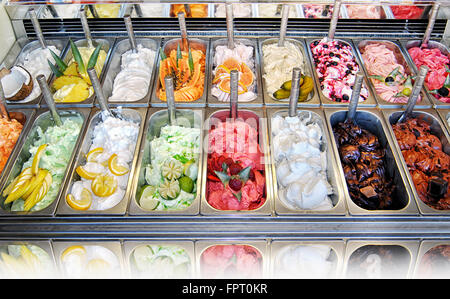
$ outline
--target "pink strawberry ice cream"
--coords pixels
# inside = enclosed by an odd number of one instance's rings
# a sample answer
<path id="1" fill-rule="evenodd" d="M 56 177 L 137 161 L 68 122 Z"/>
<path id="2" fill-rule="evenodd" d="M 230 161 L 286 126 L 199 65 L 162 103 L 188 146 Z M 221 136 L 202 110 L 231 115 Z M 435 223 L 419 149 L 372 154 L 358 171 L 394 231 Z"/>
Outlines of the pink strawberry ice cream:
<path id="1" fill-rule="evenodd" d="M 221 122 L 209 132 L 209 144 L 207 176 L 207 201 L 213 207 L 220 210 L 253 210 L 263 205 L 265 201 L 265 183 L 263 157 L 258 142 L 258 134 L 256 129 L 250 124 L 241 120 Z"/>
<path id="2" fill-rule="evenodd" d="M 399 63 L 393 51 L 391 50 L 382 43 L 373 42 L 361 49 L 362 57 L 365 67 L 379 97 L 388 102 L 395 103 L 407 103 L 409 98 L 413 83 L 409 73 L 407 74 L 403 65 Z M 422 100 L 419 97 L 418 101 Z"/>
<path id="3" fill-rule="evenodd" d="M 419 68 L 423 65 L 426 65 L 429 69 L 425 80 L 425 84 L 434 97 L 440 101 L 446 103 L 450 103 L 449 89 L 450 87 L 450 61 L 449 57 L 445 55 L 437 48 L 427 48 L 411 47 L 408 51 L 415 65 Z"/>
<path id="4" fill-rule="evenodd" d="M 303 4 L 302 6 L 304 14 L 306 18 L 331 18 L 331 16 L 333 12 L 333 5 L 310 4 L 309 4 Z"/>
<path id="5" fill-rule="evenodd" d="M 336 102 L 349 102 L 352 94 L 352 87 L 354 83 L 356 74 L 359 71 L 359 67 L 353 54 L 351 46 L 341 41 L 334 40 L 328 41 L 324 39 L 320 41 L 315 41 L 310 44 L 312 54 L 315 67 L 319 80 L 323 95 L 329 99 Z M 364 84 L 362 85 L 359 101 L 361 102 L 366 100 L 368 96 L 368 91 Z"/>

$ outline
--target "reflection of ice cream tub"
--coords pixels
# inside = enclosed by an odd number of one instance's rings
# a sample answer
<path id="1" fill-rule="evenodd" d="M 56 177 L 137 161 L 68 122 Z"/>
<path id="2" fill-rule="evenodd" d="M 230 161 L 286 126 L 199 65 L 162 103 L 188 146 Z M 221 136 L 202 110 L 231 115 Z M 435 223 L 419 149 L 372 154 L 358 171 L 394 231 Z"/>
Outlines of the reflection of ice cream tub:
<path id="1" fill-rule="evenodd" d="M 62 19 L 75 18 L 79 18 L 80 11 L 80 5 L 67 5 L 64 4 L 60 5 L 51 5 L 43 6 L 39 13 L 38 18 L 41 19 L 52 19 L 57 18 Z M 53 14 L 56 12 L 56 16 Z"/>
<path id="2" fill-rule="evenodd" d="M 360 16 L 356 17 L 352 15 L 353 13 L 353 9 L 350 7 L 354 6 L 367 8 L 365 7 L 369 6 L 373 6 L 376 7 L 377 11 L 376 13 L 378 13 L 379 10 L 380 17 L 378 18 L 374 17 L 376 16 L 370 18 L 373 19 L 388 19 L 389 17 L 389 13 L 385 10 L 388 9 L 387 6 L 381 5 L 361 5 L 347 4 L 346 6 L 345 4 L 347 14 L 347 18 L 352 19 L 365 19 L 365 18 Z M 355 13 L 359 12 L 358 11 L 356 8 Z"/>
<path id="3" fill-rule="evenodd" d="M 345 243 L 341 241 L 337 241 L 323 240 L 319 241 L 293 240 L 273 240 L 271 243 L 271 249 L 270 272 L 273 279 L 281 278 L 294 279 L 303 278 L 312 279 L 316 278 L 321 279 L 327 279 L 340 278 L 345 250 Z"/>
<path id="4" fill-rule="evenodd" d="M 32 123 L 35 111 L 36 110 L 30 109 L 22 109 L 18 110 L 14 109 L 10 109 L 8 110 L 10 118 L 15 119 L 23 125 L 22 130 L 19 137 L 16 142 L 14 148 L 10 154 L 8 160 L 5 165 L 3 169 L 0 173 L 0 186 L 2 185 L 3 181 L 7 176 L 9 169 L 13 164 L 19 151 L 20 146 L 25 140 L 28 135 L 28 132 Z"/>
<path id="5" fill-rule="evenodd" d="M 417 255 L 419 245 L 418 241 L 412 240 L 369 240 L 365 241 L 355 240 L 348 240 L 346 247 L 343 274 L 343 278 L 389 279 L 400 279 L 411 278 L 412 273 Z"/>
<path id="6" fill-rule="evenodd" d="M 236 279 L 238 278 L 253 279 L 267 278 L 270 263 L 269 258 L 269 246 L 265 240 L 246 240 L 245 242 L 229 240 L 205 240 L 195 242 L 196 261 L 197 273 L 198 278 L 220 279 L 229 278 Z"/>
<path id="7" fill-rule="evenodd" d="M 297 46 L 304 58 L 304 75 L 308 76 L 313 77 L 313 70 L 309 61 L 306 47 L 303 41 L 296 40 L 292 39 L 287 39 L 285 40 Z M 277 100 L 273 97 L 273 95 L 268 93 L 266 85 L 264 78 L 261 78 L 262 85 L 264 101 L 266 105 L 277 106 L 289 106 L 289 99 Z M 320 99 L 317 91 L 315 86 L 305 102 L 298 102 L 298 107 L 308 106 L 319 107 L 320 105 Z M 263 76 L 264 74 L 264 63 L 263 46 L 269 44 L 278 43 L 278 38 L 270 38 L 272 39 L 259 40 L 259 45 L 261 61 L 261 70 Z"/>
<path id="8" fill-rule="evenodd" d="M 252 69 L 254 76 L 254 84 L 257 84 L 253 88 L 256 98 L 250 101 L 246 102 L 239 102 L 238 105 L 242 107 L 259 107 L 263 105 L 263 100 L 261 78 L 260 67 L 260 56 L 258 48 L 256 39 L 247 39 L 235 38 L 234 41 L 236 43 L 240 43 L 244 45 L 253 47 L 253 57 L 254 69 Z M 216 39 L 211 41 L 209 56 L 209 61 L 208 92 L 208 106 L 213 107 L 229 107 L 230 103 L 228 102 L 220 101 L 216 96 L 212 95 L 212 89 L 214 85 L 212 83 L 214 76 L 213 72 L 217 66 L 214 63 L 214 57 L 216 50 L 216 46 L 227 46 L 227 39 Z"/>
<path id="9" fill-rule="evenodd" d="M 53 241 L 54 256 L 62 277 L 75 279 L 82 278 L 109 278 L 111 279 L 124 278 L 124 268 L 121 244 L 117 241 Z"/>
<path id="10" fill-rule="evenodd" d="M 161 128 L 169 124 L 169 117 L 167 109 L 162 109 L 150 108 L 149 113 L 149 117 L 144 129 L 143 140 L 141 145 L 133 183 L 133 188 L 130 195 L 131 201 L 129 211 L 130 215 L 191 215 L 197 215 L 199 212 L 202 188 L 203 140 L 203 130 L 200 131 L 200 143 L 198 159 L 197 186 L 197 191 L 194 199 L 190 206 L 181 210 L 153 210 L 149 211 L 140 207 L 137 196 L 141 188 L 146 184 L 145 173 L 145 166 L 151 163 L 150 143 L 155 137 L 159 137 Z M 202 129 L 203 119 L 203 111 L 199 110 L 177 109 L 176 116 L 178 123 L 182 126 L 189 126 L 193 128 L 197 128 Z"/>
<path id="11" fill-rule="evenodd" d="M 120 4 L 120 5 L 117 16 L 108 16 L 105 18 L 123 18 L 126 12 L 127 8 L 127 4 Z M 86 15 L 90 18 L 92 18 L 92 15 L 88 5 L 84 5 L 81 7 L 85 9 L 85 11 Z M 108 5 L 114 6 L 119 4 L 98 4 L 100 8 L 101 11 L 102 9 L 102 5 L 106 5 L 105 7 Z M 96 7 L 95 9 L 96 4 L 95 4 L 93 5 L 92 5 L 95 11 Z M 104 9 L 104 13 L 108 13 L 108 11 Z M 102 18 L 100 15 L 99 18 Z"/>
<path id="12" fill-rule="evenodd" d="M 414 270 L 413 278 L 426 279 L 434 278 L 435 279 L 446 279 L 450 278 L 450 241 L 438 240 L 423 240 L 420 244 L 419 252 L 418 253 Z"/>
<path id="13" fill-rule="evenodd" d="M 405 50 L 405 57 L 407 57 L 410 64 L 414 73 L 418 75 L 418 69 L 408 52 L 409 49 L 415 47 L 420 47 L 422 40 L 415 40 L 411 41 L 400 41 Z M 431 102 L 435 107 L 444 108 L 449 108 L 450 104 L 439 101 L 441 100 L 436 99 L 434 95 L 430 93 L 426 83 L 425 82 L 424 88 Z M 428 48 L 433 49 L 437 48 L 443 54 L 449 57 L 450 53 L 449 49 L 443 44 L 436 41 L 429 40 L 428 44 Z"/>
<path id="14" fill-rule="evenodd" d="M 384 40 L 380 41 L 370 40 L 354 40 L 355 44 L 357 43 L 355 48 L 358 53 L 360 61 L 362 62 L 360 66 L 361 66 L 367 76 L 369 76 L 369 73 L 366 67 L 363 57 L 363 53 L 364 48 L 368 45 L 375 44 L 384 46 L 393 52 L 396 58 L 398 64 L 403 65 L 406 75 L 414 75 L 412 68 L 406 59 L 400 45 L 397 41 L 390 41 Z M 380 107 L 383 108 L 400 108 L 406 106 L 407 103 L 393 103 L 386 101 L 380 97 L 376 90 L 372 80 L 369 79 L 368 81 L 373 94 L 376 98 Z M 419 100 L 416 105 L 417 108 L 431 108 L 431 104 L 423 89 L 420 94 L 421 99 L 420 103 Z"/>
<path id="15" fill-rule="evenodd" d="M 446 127 L 447 131 L 447 132 L 450 136 L 450 109 L 436 109 L 438 113 L 441 118 L 443 125 Z"/>
<path id="16" fill-rule="evenodd" d="M 310 62 L 312 66 L 313 70 L 313 74 L 315 81 L 316 86 L 318 86 L 319 94 L 321 101 L 322 105 L 327 106 L 335 107 L 348 106 L 349 102 L 340 102 L 334 101 L 325 96 L 323 92 L 320 88 L 321 85 L 314 62 L 314 61 L 311 49 L 311 45 L 315 42 L 320 42 L 321 40 L 306 39 L 306 42 L 309 55 Z M 369 90 L 368 85 L 367 79 L 364 75 L 363 82 L 363 87 L 366 87 L 368 92 L 368 96 L 365 101 L 359 102 L 358 106 L 363 107 L 373 107 L 377 106 L 377 101 Z M 355 50 L 351 40 L 345 39 L 334 39 L 337 41 L 344 43 L 350 47 L 354 58 L 356 62 L 361 68 L 361 64 Z"/>
<path id="17" fill-rule="evenodd" d="M 82 138 L 89 114 L 89 109 L 83 109 L 71 110 L 67 109 L 59 109 L 58 112 L 63 122 L 67 119 L 76 118 L 81 118 L 83 122 L 79 133 L 66 167 L 66 172 L 59 185 L 57 193 L 53 200 L 44 208 L 37 211 L 29 212 L 12 212 L 9 203 L 7 208 L 3 204 L 4 197 L 2 200 L 2 207 L 0 210 L 0 214 L 4 215 L 21 216 L 25 215 L 38 216 L 53 216 L 60 198 L 69 173 L 73 164 L 74 157 Z M 40 110 L 36 113 L 36 117 L 33 124 L 27 134 L 26 140 L 20 144 L 20 150 L 15 158 L 15 162 L 8 171 L 8 175 L 2 183 L 0 190 L 2 190 L 14 180 L 22 171 L 23 164 L 29 160 L 31 156 L 30 149 L 33 145 L 34 142 L 40 138 L 39 127 L 44 132 L 50 127 L 56 126 L 50 112 L 46 110 Z"/>
<path id="18" fill-rule="evenodd" d="M 316 109 L 299 109 L 297 113 L 311 113 L 313 119 L 317 121 L 321 127 L 324 139 L 321 148 L 326 148 L 327 164 L 327 168 L 326 170 L 328 182 L 331 186 L 333 191 L 333 194 L 329 196 L 333 205 L 333 209 L 324 211 L 314 210 L 307 210 L 295 209 L 288 204 L 283 202 L 279 196 L 279 189 L 276 170 L 277 168 L 273 155 L 274 151 L 273 148 L 274 146 L 273 141 L 269 141 L 271 152 L 270 158 L 271 160 L 272 181 L 275 212 L 280 215 L 297 215 L 301 214 L 316 215 L 346 215 L 346 210 L 345 199 L 341 184 L 340 174 L 337 170 L 336 162 L 332 150 L 329 133 L 324 119 L 322 110 Z M 280 116 L 284 117 L 288 116 L 288 110 L 280 110 L 270 109 L 267 111 L 269 132 L 269 140 L 273 140 L 271 124 L 271 120 L 276 116 Z"/>
<path id="19" fill-rule="evenodd" d="M 137 17 L 139 17 L 135 6 L 139 6 L 142 12 L 142 16 L 143 18 L 147 18 L 152 17 L 150 18 L 161 17 L 169 17 L 170 9 L 170 4 L 156 3 L 138 3 L 134 4 L 129 4 L 127 5 L 127 9 L 125 13 L 125 15 L 130 14 L 132 18 Z M 155 10 L 155 6 L 159 6 L 157 10 Z M 156 15 L 155 11 L 161 12 Z M 158 9 L 161 8 L 161 10 Z"/>
<path id="20" fill-rule="evenodd" d="M 126 262 L 128 274 L 130 278 L 165 279 L 188 279 L 195 278 L 195 261 L 194 244 L 192 241 L 176 240 L 153 240 L 131 241 L 125 241 L 123 245 L 124 249 L 124 257 Z"/>
<path id="21" fill-rule="evenodd" d="M 208 39 L 188 38 L 189 48 L 202 51 L 205 55 L 205 70 L 203 88 L 203 92 L 200 98 L 196 100 L 189 102 L 176 101 L 176 107 L 206 107 L 207 84 L 208 72 L 209 68 L 208 64 L 209 44 L 210 44 Z M 162 100 L 158 98 L 157 92 L 160 88 L 161 84 L 160 79 L 160 69 L 161 57 L 159 53 L 157 53 L 158 58 L 157 59 L 158 62 L 155 69 L 154 81 L 153 85 L 153 89 L 151 97 L 151 107 L 167 107 L 167 102 Z M 177 49 L 178 44 L 180 44 L 180 48 L 182 42 L 180 38 L 165 41 L 161 48 L 168 57 L 170 52 Z"/>
<path id="22" fill-rule="evenodd" d="M 114 41 L 110 39 L 93 39 L 93 46 L 95 47 L 99 44 L 101 44 L 101 49 L 106 52 L 106 57 L 101 73 L 96 75 L 99 77 L 100 82 L 102 82 L 109 59 L 111 53 L 111 49 Z M 55 103 L 57 107 L 93 107 L 95 100 L 95 94 L 93 94 L 85 100 L 81 102 L 71 103 Z M 64 56 L 63 55 L 63 60 L 67 65 L 71 61 L 73 57 L 72 52 L 69 45 Z M 78 48 L 84 47 L 88 47 L 88 42 L 85 38 L 74 42 Z M 51 89 L 53 84 L 56 78 L 54 75 L 49 85 Z M 42 107 L 48 107 L 44 99 L 42 99 L 41 104 Z"/>
<path id="23" fill-rule="evenodd" d="M 41 48 L 39 41 L 31 41 L 28 39 L 24 38 L 22 39 L 18 39 L 13 45 L 2 63 L 2 67 L 10 68 L 16 65 L 23 65 L 24 60 L 28 53 Z M 29 100 L 26 99 L 19 101 L 7 101 L 9 105 L 16 107 L 34 108 L 38 108 L 41 101 L 41 92 L 33 99 Z M 67 43 L 67 40 L 46 40 L 47 45 L 56 47 L 57 49 L 61 51 L 60 58 L 64 55 Z M 51 81 L 54 76 L 49 68 L 49 75 L 47 79 L 47 83 Z M 48 66 L 46 60 L 43 64 Z"/>
<path id="24" fill-rule="evenodd" d="M 383 112 L 386 122 L 393 147 L 398 154 L 398 158 L 396 159 L 402 166 L 405 171 L 405 177 L 409 182 L 412 194 L 416 200 L 419 211 L 424 215 L 446 215 L 450 213 L 450 210 L 439 210 L 431 208 L 421 200 L 415 188 L 414 182 L 408 170 L 408 167 L 404 159 L 400 148 L 397 142 L 392 126 L 400 117 L 403 111 L 388 111 L 384 110 Z M 439 138 L 442 144 L 442 149 L 446 154 L 450 155 L 450 138 L 448 133 L 441 122 L 438 115 L 435 110 L 429 109 L 418 111 L 413 111 L 411 116 L 415 118 L 419 117 L 430 124 L 432 133 Z"/>
<path id="25" fill-rule="evenodd" d="M 339 18 L 344 19 L 344 18 L 348 18 L 347 11 L 345 5 L 341 5 L 339 16 Z M 306 9 L 304 6 L 309 4 L 298 4 L 299 8 L 299 9 L 302 13 L 302 17 L 308 18 L 306 16 Z M 329 17 L 326 18 L 331 18 L 331 14 L 332 16 L 331 12 Z M 321 18 L 324 18 L 324 16 L 321 16 Z M 325 4 L 322 5 L 325 6 Z M 321 4 L 316 4 L 319 5 Z"/>
<path id="26" fill-rule="evenodd" d="M 103 210 L 84 210 L 84 211 L 72 209 L 68 204 L 66 200 L 67 195 L 71 192 L 71 188 L 74 183 L 81 179 L 75 170 L 77 166 L 84 165 L 86 160 L 86 155 L 89 151 L 94 138 L 94 130 L 96 126 L 102 122 L 102 110 L 94 109 L 91 114 L 88 126 L 82 142 L 74 160 L 73 168 L 68 178 L 62 198 L 57 210 L 57 215 L 124 215 L 127 209 L 129 195 L 131 191 L 131 184 L 136 163 L 138 150 L 143 130 L 143 126 L 146 114 L 146 108 L 141 108 L 129 109 L 125 108 L 123 109 L 112 109 L 112 112 L 118 114 L 126 120 L 138 124 L 139 130 L 135 148 L 133 152 L 133 158 L 129 165 L 129 175 L 128 177 L 124 195 L 120 202 L 110 208 Z"/>
<path id="27" fill-rule="evenodd" d="M 282 9 L 281 10 L 282 4 L 271 3 L 269 4 L 265 3 L 261 3 L 259 4 L 255 4 L 254 7 L 255 7 L 254 12 L 254 16 L 258 18 L 271 17 L 276 18 L 281 17 Z M 304 18 L 303 10 L 301 8 L 299 4 L 290 4 L 289 18 Z M 261 8 L 265 9 L 264 8 L 267 4 L 267 7 L 271 6 L 275 6 L 279 5 L 281 7 L 277 7 L 276 14 L 269 16 L 264 16 L 261 12 Z"/>
<path id="28" fill-rule="evenodd" d="M 121 70 L 122 55 L 126 52 L 132 49 L 129 40 L 130 39 L 123 39 L 115 44 L 106 70 L 102 85 L 104 94 L 107 99 L 113 94 L 114 82 L 117 75 Z M 149 104 L 151 90 L 154 79 L 156 68 L 156 59 L 157 59 L 160 40 L 158 39 L 136 38 L 136 45 L 140 44 L 145 48 L 155 51 L 155 57 L 154 61 L 151 61 L 152 65 L 151 76 L 148 84 L 148 88 L 145 96 L 137 101 L 109 101 L 110 106 L 118 106 L 141 107 L 147 107 Z"/>
<path id="29" fill-rule="evenodd" d="M 255 5 L 250 3 L 233 3 L 233 18 L 247 18 L 256 17 L 256 12 Z M 214 12 L 211 16 L 218 18 L 225 18 L 226 16 L 226 11 L 225 4 L 213 4 L 215 5 L 211 5 Z M 236 8 L 235 5 L 239 5 Z"/>
<path id="30" fill-rule="evenodd" d="M 255 109 L 248 109 L 242 109 L 238 110 L 238 118 L 249 124 L 251 127 L 256 126 L 258 137 L 258 142 L 261 152 L 264 166 L 265 188 L 265 202 L 257 208 L 252 210 L 222 210 L 212 207 L 207 200 L 207 170 L 209 146 L 206 145 L 208 141 L 209 130 L 218 123 L 225 122 L 226 120 L 230 120 L 230 110 L 207 109 L 206 115 L 204 144 L 206 150 L 203 154 L 202 185 L 202 197 L 200 209 L 200 213 L 204 215 L 250 215 L 254 216 L 258 215 L 265 216 L 271 215 L 273 210 L 272 203 L 272 188 L 269 187 L 271 183 L 270 161 L 267 130 L 267 126 L 263 110 L 254 108 Z"/>
<path id="31" fill-rule="evenodd" d="M 1 263 L 0 270 L 0 278 L 5 279 L 25 279 L 29 278 L 38 279 L 53 279 L 57 278 L 57 269 L 54 258 L 51 244 L 49 240 L 43 241 L 11 241 L 5 240 L 0 242 L 0 259 Z"/>
<path id="32" fill-rule="evenodd" d="M 398 154 L 389 136 L 385 123 L 383 122 L 381 113 L 377 110 L 373 109 L 361 109 L 357 111 L 354 121 L 362 128 L 368 131 L 376 136 L 382 148 L 385 149 L 385 165 L 388 165 L 385 170 L 385 174 L 393 181 L 395 188 L 392 194 L 396 202 L 394 204 L 399 209 L 379 210 L 370 210 L 361 208 L 351 199 L 343 169 L 343 163 L 341 162 L 340 155 L 338 150 L 336 138 L 331 138 L 337 165 L 338 165 L 341 179 L 343 186 L 349 212 L 353 215 L 368 215 L 372 216 L 391 215 L 401 216 L 406 215 L 414 215 L 418 214 L 417 206 L 409 189 L 404 170 L 398 160 Z M 338 124 L 345 121 L 347 114 L 347 109 L 326 109 L 325 114 L 330 132 L 330 136 L 333 136 L 333 127 Z"/>

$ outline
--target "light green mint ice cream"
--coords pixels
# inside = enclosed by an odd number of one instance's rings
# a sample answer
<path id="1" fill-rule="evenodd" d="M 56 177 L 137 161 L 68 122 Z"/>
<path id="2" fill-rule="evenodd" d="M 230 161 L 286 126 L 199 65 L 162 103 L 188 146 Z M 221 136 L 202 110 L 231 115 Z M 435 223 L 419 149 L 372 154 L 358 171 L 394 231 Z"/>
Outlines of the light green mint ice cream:
<path id="1" fill-rule="evenodd" d="M 31 211 L 38 211 L 43 209 L 50 205 L 55 199 L 58 193 L 74 148 L 82 126 L 83 120 L 81 116 L 73 116 L 73 117 L 62 119 L 64 125 L 48 127 L 45 133 L 38 127 L 38 137 L 31 147 L 29 151 L 31 155 L 29 159 L 22 167 L 22 171 L 27 168 L 32 166 L 33 159 L 39 147 L 43 144 L 48 144 L 42 157 L 39 164 L 39 168 L 48 170 L 52 175 L 53 180 L 50 188 L 46 196 L 31 209 Z M 18 198 L 13 204 L 11 208 L 12 211 L 23 211 L 24 200 Z"/>

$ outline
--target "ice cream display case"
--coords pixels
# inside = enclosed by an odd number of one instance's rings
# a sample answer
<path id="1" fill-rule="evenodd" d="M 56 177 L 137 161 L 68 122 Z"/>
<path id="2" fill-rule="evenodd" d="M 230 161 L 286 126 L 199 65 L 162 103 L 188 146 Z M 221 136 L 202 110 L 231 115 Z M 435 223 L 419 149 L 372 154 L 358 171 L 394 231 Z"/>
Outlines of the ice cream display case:
<path id="1" fill-rule="evenodd" d="M 449 277 L 450 269 L 436 264 L 449 265 L 450 227 L 450 108 L 447 102 L 450 84 L 448 1 L 418 1 L 403 3 L 396 1 L 289 1 L 283 4 L 256 0 L 241 3 L 190 1 L 186 3 L 145 1 L 86 1 L 74 3 L 27 1 L 4 1 L 17 40 L 2 61 L 0 73 L 8 113 L 23 125 L 0 176 L 0 275 L 19 275 L 38 260 L 45 274 L 53 272 L 68 278 L 88 278 L 107 273 L 110 278 L 312 278 L 412 278 L 437 275 Z M 414 107 L 405 122 L 398 120 L 406 110 L 423 64 L 429 70 Z M 63 126 L 56 125 L 52 108 L 36 80 L 39 71 L 44 73 Z M 355 89 L 359 100 L 354 119 L 348 120 Z M 81 13 L 86 14 L 92 40 L 87 34 Z M 37 13 L 39 29 L 29 15 L 31 8 Z M 355 88 L 358 75 L 363 77 L 361 89 Z M 88 74 L 94 68 L 99 85 Z M 236 86 L 231 83 L 236 70 L 239 76 Z M 298 86 L 292 74 L 300 70 Z M 128 14 L 135 36 L 129 32 Z M 166 84 L 167 77 L 173 78 L 173 86 Z"/>

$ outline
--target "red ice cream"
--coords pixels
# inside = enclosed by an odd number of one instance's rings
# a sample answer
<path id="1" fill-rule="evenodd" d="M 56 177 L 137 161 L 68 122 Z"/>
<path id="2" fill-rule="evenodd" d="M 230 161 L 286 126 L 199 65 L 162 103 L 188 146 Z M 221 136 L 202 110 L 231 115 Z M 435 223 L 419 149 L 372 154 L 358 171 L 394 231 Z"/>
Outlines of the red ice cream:
<path id="1" fill-rule="evenodd" d="M 390 7 L 393 14 L 396 19 L 419 19 L 422 15 L 424 8 L 422 7 L 411 5 L 392 5 Z"/>

